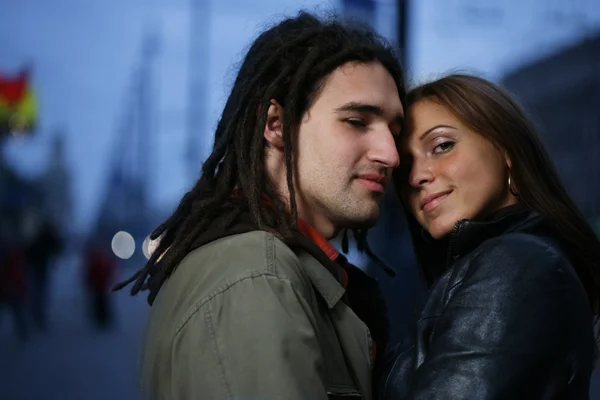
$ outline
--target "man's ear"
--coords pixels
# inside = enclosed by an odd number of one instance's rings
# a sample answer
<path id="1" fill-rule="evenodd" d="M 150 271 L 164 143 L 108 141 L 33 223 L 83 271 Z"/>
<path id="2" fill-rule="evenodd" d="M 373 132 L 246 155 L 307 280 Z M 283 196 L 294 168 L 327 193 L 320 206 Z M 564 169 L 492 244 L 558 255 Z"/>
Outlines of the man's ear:
<path id="1" fill-rule="evenodd" d="M 283 133 L 283 122 L 284 108 L 275 100 L 271 98 L 267 114 L 267 118 L 264 131 L 264 137 L 269 144 L 269 145 L 282 150 L 284 146 Z"/>

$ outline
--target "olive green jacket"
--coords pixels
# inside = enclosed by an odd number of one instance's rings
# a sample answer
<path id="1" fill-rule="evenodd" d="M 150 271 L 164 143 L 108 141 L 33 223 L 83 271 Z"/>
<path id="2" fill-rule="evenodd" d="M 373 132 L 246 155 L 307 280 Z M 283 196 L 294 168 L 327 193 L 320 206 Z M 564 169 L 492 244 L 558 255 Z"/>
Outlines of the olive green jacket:
<path id="1" fill-rule="evenodd" d="M 342 300 L 344 289 L 332 274 L 307 251 L 293 250 L 271 234 L 262 230 L 224 237 L 204 245 L 189 254 L 162 286 L 151 308 L 141 356 L 141 387 L 144 399 L 177 400 L 197 399 L 282 400 L 325 400 L 335 398 L 372 399 L 371 389 L 373 350 L 369 329 Z"/>

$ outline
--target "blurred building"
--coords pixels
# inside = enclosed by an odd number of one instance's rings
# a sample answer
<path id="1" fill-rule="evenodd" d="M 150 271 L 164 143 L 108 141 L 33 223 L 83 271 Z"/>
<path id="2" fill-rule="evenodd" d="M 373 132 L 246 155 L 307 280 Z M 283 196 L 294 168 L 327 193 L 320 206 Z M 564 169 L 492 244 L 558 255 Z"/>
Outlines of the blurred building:
<path id="1" fill-rule="evenodd" d="M 32 218 L 38 216 L 40 192 L 34 182 L 28 180 L 21 176 L 9 166 L 0 162 L 0 240 L 9 239 L 23 245 L 28 238 L 28 227 Z"/>
<path id="2" fill-rule="evenodd" d="M 30 71 L 26 67 L 16 73 L 7 73 L 0 70 L 0 238 L 5 239 L 10 237 L 11 240 L 22 241 L 26 233 L 23 228 L 30 215 L 34 215 L 34 211 L 38 205 L 39 194 L 34 183 L 19 175 L 6 161 L 4 157 L 4 147 L 7 142 L 23 134 L 32 134 L 37 124 L 37 113 L 35 97 L 30 85 Z"/>
<path id="3" fill-rule="evenodd" d="M 346 19 L 371 26 L 375 26 L 376 7 L 377 5 L 375 0 L 342 0 L 342 6 L 343 14 Z"/>
<path id="4" fill-rule="evenodd" d="M 44 202 L 43 207 L 45 216 L 47 215 L 55 229 L 60 233 L 62 237 L 68 237 L 72 234 L 73 205 L 71 175 L 68 165 L 65 158 L 64 137 L 62 132 L 57 132 L 52 141 L 51 145 L 50 154 L 47 167 L 41 178 L 40 186 L 43 193 Z"/>
<path id="5" fill-rule="evenodd" d="M 187 108 L 186 141 L 186 171 L 191 185 L 198 179 L 203 161 L 207 158 L 211 151 L 212 132 L 206 131 L 210 56 L 209 58 L 210 49 L 211 13 L 210 2 L 199 0 L 190 0 L 189 24 L 189 50 Z"/>
<path id="6" fill-rule="evenodd" d="M 518 97 L 540 127 L 542 138 L 565 184 L 579 206 L 596 227 L 600 229 L 600 59 L 600 33 L 543 59 L 515 70 L 504 77 L 503 84 Z"/>

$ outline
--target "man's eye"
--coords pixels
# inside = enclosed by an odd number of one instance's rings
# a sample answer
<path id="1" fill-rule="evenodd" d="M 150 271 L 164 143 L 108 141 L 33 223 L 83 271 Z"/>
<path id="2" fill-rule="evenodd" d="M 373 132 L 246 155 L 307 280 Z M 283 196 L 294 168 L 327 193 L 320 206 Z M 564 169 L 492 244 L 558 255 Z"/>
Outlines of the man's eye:
<path id="1" fill-rule="evenodd" d="M 360 128 L 366 127 L 366 124 L 364 122 L 364 121 L 357 119 L 347 119 L 346 122 L 351 125 L 355 127 L 362 127 Z"/>

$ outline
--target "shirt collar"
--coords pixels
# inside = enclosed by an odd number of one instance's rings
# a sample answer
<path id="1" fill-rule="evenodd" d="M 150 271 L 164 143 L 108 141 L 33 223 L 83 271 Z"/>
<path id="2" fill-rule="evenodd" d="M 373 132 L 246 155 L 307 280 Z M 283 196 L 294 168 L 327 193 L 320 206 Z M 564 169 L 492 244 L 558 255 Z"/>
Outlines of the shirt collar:
<path id="1" fill-rule="evenodd" d="M 328 257 L 332 261 L 336 261 L 336 260 L 340 254 L 338 250 L 324 237 L 311 225 L 305 221 L 299 218 L 297 226 L 299 231 L 303 234 L 319 247 Z"/>

